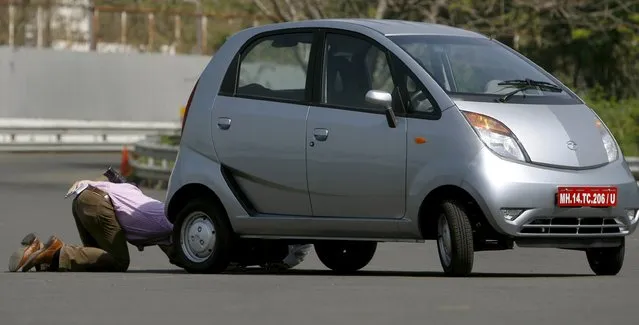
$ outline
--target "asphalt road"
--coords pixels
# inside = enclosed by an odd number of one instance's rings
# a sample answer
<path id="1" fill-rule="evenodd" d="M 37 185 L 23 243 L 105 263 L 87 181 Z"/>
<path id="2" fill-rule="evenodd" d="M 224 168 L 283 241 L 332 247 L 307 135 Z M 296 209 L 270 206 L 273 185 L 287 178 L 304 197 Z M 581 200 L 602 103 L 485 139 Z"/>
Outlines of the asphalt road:
<path id="1" fill-rule="evenodd" d="M 477 253 L 474 277 L 459 279 L 443 278 L 434 243 L 422 244 L 382 244 L 371 264 L 356 276 L 332 276 L 313 254 L 297 269 L 281 276 L 250 272 L 246 274 L 190 275 L 172 266 L 155 247 L 140 253 L 131 246 L 132 265 L 128 273 L 0 273 L 0 324 L 66 324 L 206 324 L 425 324 L 587 324 L 638 323 L 634 313 L 639 285 L 639 242 L 636 235 L 629 238 L 624 270 L 616 277 L 594 277 L 582 252 L 517 248 L 513 251 Z M 35 231 L 45 238 L 54 233 L 70 243 L 79 243 L 70 212 L 70 202 L 62 197 L 74 180 L 94 177 L 110 164 L 118 166 L 119 155 L 4 155 L 0 156 L 0 208 L 0 256 L 6 261 L 25 233 Z M 163 199 L 164 192 L 148 191 L 154 197 Z"/>

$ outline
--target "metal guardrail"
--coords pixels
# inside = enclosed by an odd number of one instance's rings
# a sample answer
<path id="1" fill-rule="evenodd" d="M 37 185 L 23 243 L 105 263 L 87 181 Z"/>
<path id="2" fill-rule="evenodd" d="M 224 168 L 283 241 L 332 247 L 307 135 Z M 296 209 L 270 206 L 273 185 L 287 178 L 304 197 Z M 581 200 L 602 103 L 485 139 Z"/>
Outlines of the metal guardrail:
<path id="1" fill-rule="evenodd" d="M 158 137 L 153 137 L 138 142 L 133 145 L 132 152 L 129 163 L 133 169 L 136 178 L 143 180 L 155 182 L 164 182 L 168 181 L 172 168 L 174 162 L 178 152 L 178 146 L 161 144 Z"/>
<path id="2" fill-rule="evenodd" d="M 635 178 L 639 180 L 639 157 L 626 157 L 626 160 L 629 165 L 631 171 L 635 176 Z"/>
<path id="3" fill-rule="evenodd" d="M 178 152 L 178 146 L 159 144 L 159 138 L 152 138 L 147 140 L 141 141 L 134 145 L 132 150 L 136 158 L 131 160 L 131 164 L 138 178 L 154 181 L 167 182 L 171 173 L 173 164 Z M 625 157 L 635 178 L 639 181 L 639 157 Z"/>
<path id="4" fill-rule="evenodd" d="M 72 151 L 100 151 L 105 152 L 122 150 L 123 146 L 130 145 L 143 140 L 149 136 L 166 134 L 171 135 L 178 133 L 181 125 L 177 122 L 136 122 L 65 120 L 37 119 L 24 119 L 11 118 L 7 119 L 0 119 L 0 151 L 11 152 L 53 151 L 57 152 Z"/>

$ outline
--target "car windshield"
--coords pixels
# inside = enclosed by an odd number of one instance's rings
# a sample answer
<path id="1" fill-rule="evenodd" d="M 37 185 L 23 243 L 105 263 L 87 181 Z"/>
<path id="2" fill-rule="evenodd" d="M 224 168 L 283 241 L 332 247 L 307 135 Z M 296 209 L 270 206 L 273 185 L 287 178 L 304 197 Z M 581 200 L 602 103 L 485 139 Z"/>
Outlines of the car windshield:
<path id="1" fill-rule="evenodd" d="M 526 88 L 507 97 L 509 102 L 554 104 L 568 104 L 577 103 L 576 99 L 564 91 L 551 86 L 557 84 L 535 67 L 496 42 L 488 39 L 452 36 L 414 35 L 402 35 L 389 37 L 419 63 L 438 83 L 452 98 L 475 101 L 493 101 L 521 88 Z M 548 85 L 539 87 L 539 83 Z"/>

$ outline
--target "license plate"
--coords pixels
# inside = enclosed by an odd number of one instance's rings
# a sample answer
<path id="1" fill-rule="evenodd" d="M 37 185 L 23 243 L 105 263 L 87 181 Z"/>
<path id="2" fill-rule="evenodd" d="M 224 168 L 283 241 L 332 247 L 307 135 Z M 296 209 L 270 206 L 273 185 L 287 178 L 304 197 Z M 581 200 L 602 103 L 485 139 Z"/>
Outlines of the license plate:
<path id="1" fill-rule="evenodd" d="M 557 205 L 560 207 L 611 207 L 617 205 L 617 187 L 606 186 L 604 187 L 559 187 L 557 195 Z"/>

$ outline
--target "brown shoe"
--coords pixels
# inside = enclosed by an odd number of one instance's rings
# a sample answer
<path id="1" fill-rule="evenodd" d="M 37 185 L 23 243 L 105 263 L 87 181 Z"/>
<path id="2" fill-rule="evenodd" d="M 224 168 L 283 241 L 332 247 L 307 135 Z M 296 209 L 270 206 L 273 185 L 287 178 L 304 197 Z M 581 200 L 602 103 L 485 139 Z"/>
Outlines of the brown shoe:
<path id="1" fill-rule="evenodd" d="M 56 252 L 62 248 L 64 244 L 60 239 L 55 236 L 51 236 L 47 242 L 44 247 L 30 255 L 27 261 L 22 268 L 22 272 L 26 272 L 35 266 L 36 268 L 45 269 L 52 264 L 53 258 Z"/>
<path id="2" fill-rule="evenodd" d="M 22 247 L 17 251 L 12 254 L 9 260 L 9 271 L 14 272 L 18 271 L 28 260 L 32 254 L 39 250 L 44 246 L 35 233 L 29 233 L 22 239 L 21 244 Z"/>

